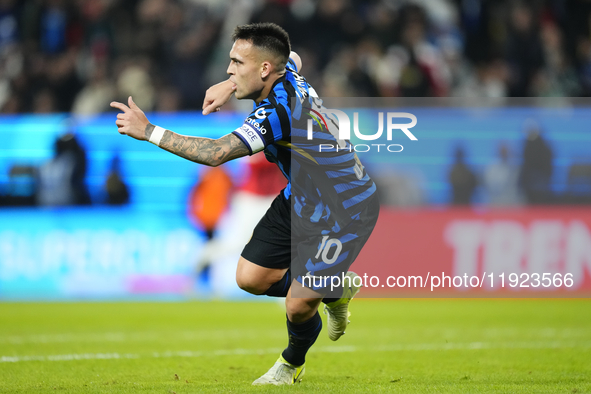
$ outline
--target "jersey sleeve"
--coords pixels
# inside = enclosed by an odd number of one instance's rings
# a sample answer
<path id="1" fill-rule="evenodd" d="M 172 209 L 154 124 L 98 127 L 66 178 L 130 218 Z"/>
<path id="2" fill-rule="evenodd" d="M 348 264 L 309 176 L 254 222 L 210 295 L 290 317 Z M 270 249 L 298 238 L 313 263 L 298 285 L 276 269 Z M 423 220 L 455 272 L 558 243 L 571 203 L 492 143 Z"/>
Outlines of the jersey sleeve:
<path id="1" fill-rule="evenodd" d="M 270 103 L 264 102 L 257 106 L 245 120 L 243 124 L 231 133 L 236 134 L 248 148 L 251 155 L 256 153 L 262 150 L 269 145 L 281 140 L 289 139 L 290 127 L 289 120 L 281 109 L 274 108 Z"/>

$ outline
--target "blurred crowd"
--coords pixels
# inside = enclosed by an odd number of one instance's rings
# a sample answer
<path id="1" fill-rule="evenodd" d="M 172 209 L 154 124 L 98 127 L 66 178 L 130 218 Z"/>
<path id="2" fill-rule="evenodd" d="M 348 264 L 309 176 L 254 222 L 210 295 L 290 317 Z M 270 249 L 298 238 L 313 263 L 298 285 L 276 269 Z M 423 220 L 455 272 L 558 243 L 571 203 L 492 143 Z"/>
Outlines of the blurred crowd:
<path id="1" fill-rule="evenodd" d="M 2 113 L 26 113 L 72 112 L 78 114 L 92 114 L 109 110 L 107 103 L 133 95 L 141 109 L 160 111 L 200 109 L 205 89 L 225 78 L 231 32 L 237 24 L 261 21 L 277 22 L 290 33 L 293 48 L 302 56 L 305 77 L 323 96 L 488 97 L 561 96 L 591 96 L 591 3 L 585 1 L 439 0 L 141 0 L 0 0 L 0 108 Z"/>
<path id="2" fill-rule="evenodd" d="M 461 145 L 456 147 L 454 154 L 454 162 L 448 174 L 448 178 L 451 194 L 451 205 L 469 205 L 473 203 L 478 186 L 482 186 L 483 200 L 491 206 L 517 206 L 525 204 L 536 205 L 546 205 L 560 203 L 590 203 L 589 193 L 580 193 L 572 187 L 577 182 L 569 175 L 566 191 L 557 194 L 552 188 L 552 178 L 554 170 L 554 153 L 551 146 L 542 134 L 536 123 L 531 121 L 528 127 L 527 136 L 523 144 L 519 166 L 512 157 L 509 146 L 501 141 L 498 147 L 498 158 L 486 165 L 481 175 L 468 164 L 465 157 L 466 153 Z"/>
<path id="3" fill-rule="evenodd" d="M 466 153 L 462 145 L 458 145 L 454 153 L 454 160 L 448 174 L 448 181 L 450 188 L 450 203 L 454 205 L 469 205 L 479 201 L 494 206 L 505 206 L 567 204 L 591 204 L 591 164 L 588 159 L 583 161 L 575 160 L 568 166 L 564 184 L 559 189 L 553 179 L 556 170 L 555 165 L 555 154 L 551 141 L 546 138 L 536 122 L 529 118 L 526 127 L 527 131 L 519 159 L 505 142 L 499 142 L 497 149 L 497 157 L 483 168 L 481 172 L 469 165 L 466 159 Z"/>

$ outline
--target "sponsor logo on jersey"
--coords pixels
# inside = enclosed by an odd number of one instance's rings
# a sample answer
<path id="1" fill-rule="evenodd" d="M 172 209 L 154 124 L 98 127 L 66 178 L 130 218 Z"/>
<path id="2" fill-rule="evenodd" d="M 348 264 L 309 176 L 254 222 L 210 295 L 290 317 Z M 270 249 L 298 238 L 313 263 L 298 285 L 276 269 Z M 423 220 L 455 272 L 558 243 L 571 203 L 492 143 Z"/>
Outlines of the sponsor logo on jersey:
<path id="1" fill-rule="evenodd" d="M 256 129 L 262 134 L 264 135 L 267 131 L 264 126 L 263 126 L 254 120 L 255 119 L 248 118 L 246 119 L 246 123 L 247 123 Z M 255 116 L 257 116 L 255 112 Z"/>
<path id="2" fill-rule="evenodd" d="M 260 107 L 255 113 L 255 117 L 258 119 L 265 119 L 267 114 L 264 107 Z"/>

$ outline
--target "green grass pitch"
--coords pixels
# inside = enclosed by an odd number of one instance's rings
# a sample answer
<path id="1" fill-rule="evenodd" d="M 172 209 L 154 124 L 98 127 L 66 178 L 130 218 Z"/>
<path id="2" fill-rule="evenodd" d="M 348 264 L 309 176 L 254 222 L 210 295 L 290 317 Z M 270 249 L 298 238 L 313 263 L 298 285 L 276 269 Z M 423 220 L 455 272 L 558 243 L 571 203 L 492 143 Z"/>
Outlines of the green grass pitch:
<path id="1" fill-rule="evenodd" d="M 86 303 L 0 303 L 0 393 L 243 393 L 247 392 L 334 393 L 368 393 L 391 392 L 418 393 L 591 393 L 591 300 L 394 299 L 384 300 L 358 299 L 351 304 L 352 322 L 346 335 L 335 343 L 329 341 L 324 330 L 308 356 L 306 375 L 302 383 L 292 387 L 254 387 L 250 384 L 271 366 L 286 343 L 284 312 L 280 304 L 272 302 Z"/>

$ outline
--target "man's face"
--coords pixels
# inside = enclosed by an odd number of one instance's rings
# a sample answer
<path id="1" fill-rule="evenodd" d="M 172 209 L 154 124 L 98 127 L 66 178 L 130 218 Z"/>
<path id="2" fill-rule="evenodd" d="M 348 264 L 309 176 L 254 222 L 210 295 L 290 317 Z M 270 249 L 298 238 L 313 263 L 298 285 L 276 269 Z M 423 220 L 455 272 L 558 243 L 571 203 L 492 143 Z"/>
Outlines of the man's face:
<path id="1" fill-rule="evenodd" d="M 257 99 L 264 87 L 264 83 L 262 77 L 262 63 L 259 51 L 250 42 L 243 40 L 236 40 L 230 52 L 230 64 L 226 72 L 230 75 L 230 79 L 236 86 L 235 97 L 238 99 Z"/>

